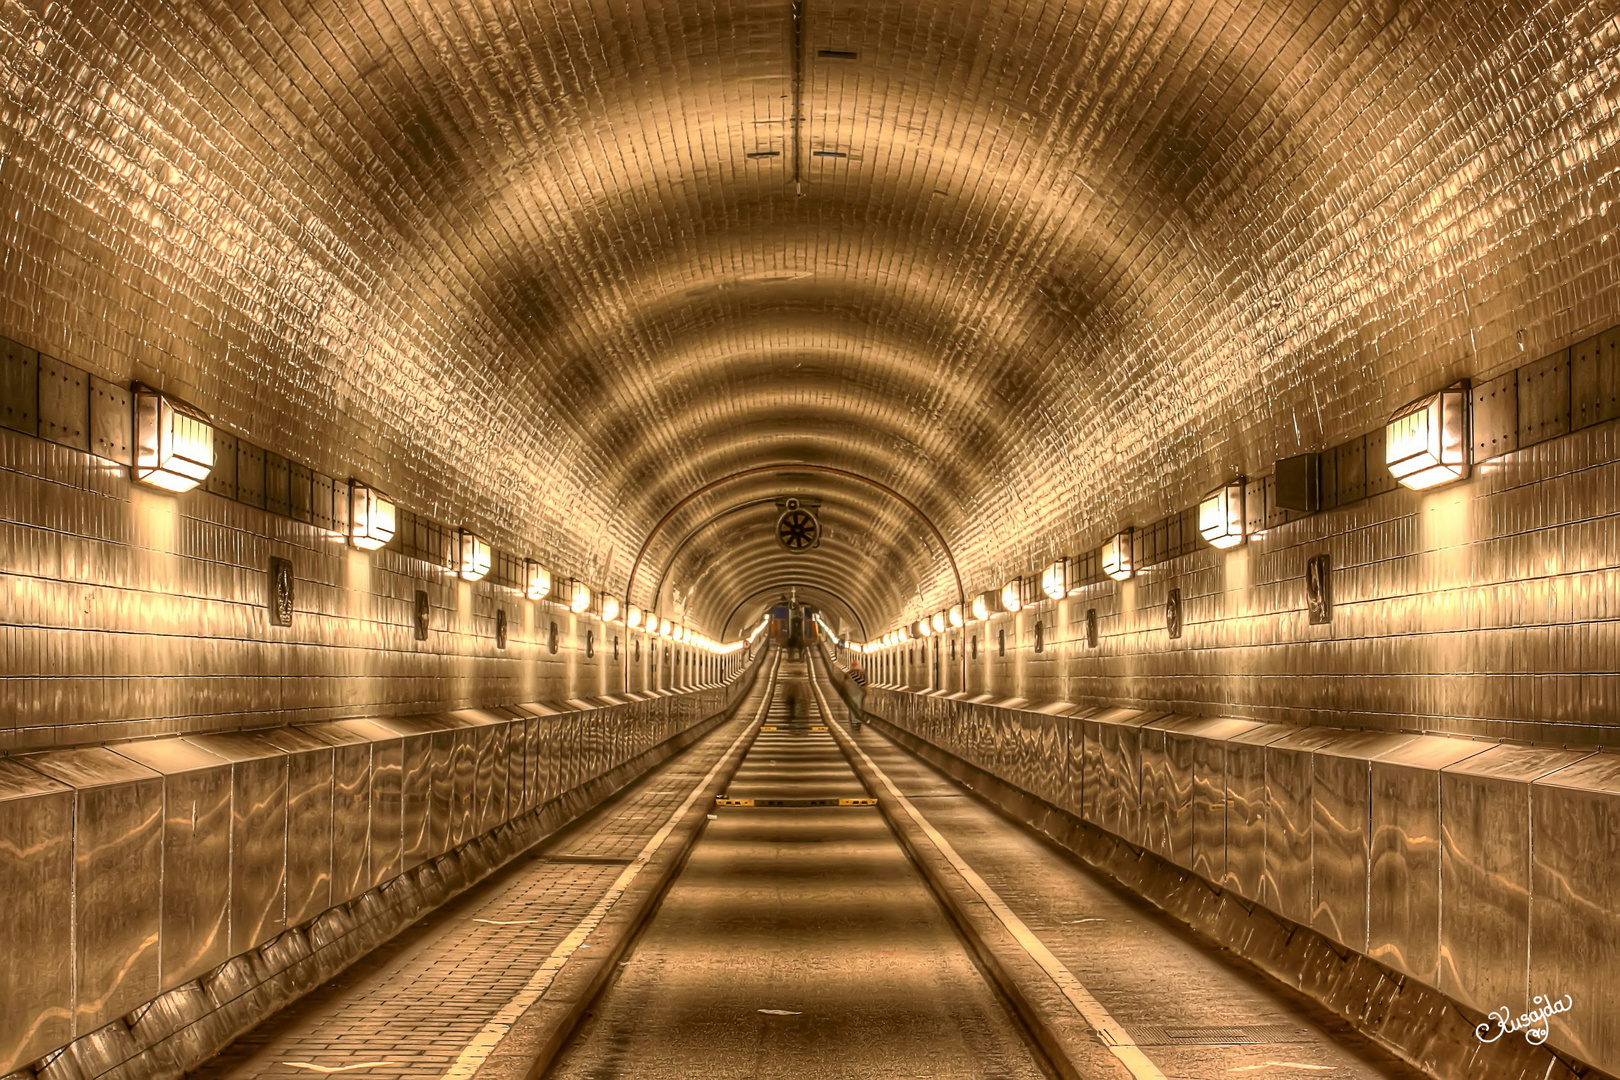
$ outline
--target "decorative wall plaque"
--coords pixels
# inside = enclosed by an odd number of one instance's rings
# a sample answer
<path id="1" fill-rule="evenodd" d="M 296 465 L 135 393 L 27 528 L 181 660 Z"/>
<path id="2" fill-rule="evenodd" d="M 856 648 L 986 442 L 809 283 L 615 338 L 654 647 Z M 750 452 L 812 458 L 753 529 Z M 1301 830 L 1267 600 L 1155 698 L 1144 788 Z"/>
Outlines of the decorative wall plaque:
<path id="1" fill-rule="evenodd" d="M 1333 600 L 1331 584 L 1331 564 L 1329 555 L 1323 553 L 1308 560 L 1306 570 L 1306 595 L 1308 608 L 1309 624 L 1316 625 L 1331 623 L 1333 614 Z"/>
<path id="2" fill-rule="evenodd" d="M 1098 616 L 1095 608 L 1089 608 L 1085 614 L 1085 640 L 1088 648 L 1099 648 L 1100 639 Z"/>
<path id="3" fill-rule="evenodd" d="M 414 600 L 414 629 L 415 639 L 423 641 L 428 640 L 431 618 L 431 607 L 427 592 L 420 590 L 416 590 Z"/>
<path id="4" fill-rule="evenodd" d="M 1165 622 L 1168 635 L 1171 639 L 1180 639 L 1183 627 L 1181 595 L 1179 588 L 1173 588 L 1168 591 L 1165 608 Z"/>
<path id="5" fill-rule="evenodd" d="M 638 638 L 633 640 L 633 659 L 638 662 L 641 658 L 641 640 Z"/>
<path id="6" fill-rule="evenodd" d="M 586 646 L 585 650 L 587 658 L 594 658 L 594 630 L 587 629 L 585 641 Z"/>
<path id="7" fill-rule="evenodd" d="M 970 637 L 970 659 L 976 660 L 977 656 L 977 638 L 975 634 Z"/>
<path id="8" fill-rule="evenodd" d="M 291 626 L 293 622 L 294 600 L 294 580 L 292 563 L 285 558 L 271 557 L 268 574 L 270 599 L 269 608 L 272 624 L 279 626 Z"/>
<path id="9" fill-rule="evenodd" d="M 620 657 L 620 642 L 618 634 L 612 637 L 612 653 L 613 659 L 618 660 Z"/>
<path id="10" fill-rule="evenodd" d="M 555 621 L 552 621 L 549 626 L 548 641 L 548 651 L 552 654 L 556 654 L 559 646 L 559 634 L 558 627 Z"/>
<path id="11" fill-rule="evenodd" d="M 1002 628 L 998 630 L 998 655 L 1004 657 L 1005 655 L 1005 629 Z"/>
<path id="12" fill-rule="evenodd" d="M 1044 637 L 1043 624 L 1041 621 L 1037 621 L 1034 626 L 1034 652 L 1041 653 L 1044 651 Z"/>
<path id="13" fill-rule="evenodd" d="M 496 613 L 495 626 L 495 641 L 497 649 L 504 651 L 507 647 L 508 629 L 506 609 L 498 609 Z"/>

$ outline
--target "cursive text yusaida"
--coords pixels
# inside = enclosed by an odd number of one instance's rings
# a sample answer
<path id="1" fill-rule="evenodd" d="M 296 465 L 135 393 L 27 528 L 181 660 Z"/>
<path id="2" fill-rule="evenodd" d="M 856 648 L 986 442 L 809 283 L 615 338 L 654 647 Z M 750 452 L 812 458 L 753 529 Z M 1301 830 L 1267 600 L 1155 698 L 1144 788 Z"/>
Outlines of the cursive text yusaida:
<path id="1" fill-rule="evenodd" d="M 1542 994 L 1533 998 L 1531 1011 L 1510 1019 L 1510 1010 L 1506 1007 L 1490 1012 L 1487 1021 L 1476 1026 L 1476 1036 L 1483 1043 L 1493 1043 L 1506 1034 L 1523 1031 L 1527 1041 L 1534 1045 L 1542 1045 L 1549 1036 L 1548 1018 L 1570 1010 L 1574 999 L 1567 994 L 1556 1001 L 1550 1001 Z"/>

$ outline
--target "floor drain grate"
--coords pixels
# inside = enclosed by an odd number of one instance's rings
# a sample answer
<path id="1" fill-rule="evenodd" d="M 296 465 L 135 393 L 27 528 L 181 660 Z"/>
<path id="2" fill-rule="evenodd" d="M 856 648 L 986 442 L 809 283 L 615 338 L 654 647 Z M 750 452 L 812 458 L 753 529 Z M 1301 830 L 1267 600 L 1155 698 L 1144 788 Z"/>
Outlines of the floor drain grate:
<path id="1" fill-rule="evenodd" d="M 1136 1045 L 1149 1046 L 1201 1045 L 1253 1045 L 1309 1042 L 1314 1040 L 1309 1030 L 1289 1025 L 1214 1026 L 1197 1027 L 1139 1024 L 1126 1026 Z"/>

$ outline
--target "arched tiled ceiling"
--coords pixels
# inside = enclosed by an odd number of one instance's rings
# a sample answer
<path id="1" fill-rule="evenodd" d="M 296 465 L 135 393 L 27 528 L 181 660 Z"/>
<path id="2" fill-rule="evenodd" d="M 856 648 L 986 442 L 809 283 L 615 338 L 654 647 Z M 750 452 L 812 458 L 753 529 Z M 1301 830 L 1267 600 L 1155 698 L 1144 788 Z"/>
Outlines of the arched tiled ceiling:
<path id="1" fill-rule="evenodd" d="M 973 590 L 1127 523 L 1186 505 L 1219 477 L 1365 430 L 1418 390 L 1511 364 L 1613 319 L 1619 25 L 1605 2 L 1187 0 L 804 0 L 798 32 L 804 75 L 794 139 L 793 6 L 784 0 L 324 1 L 291 5 L 232 0 L 15 0 L 1 8 L 0 331 L 113 378 L 154 380 L 193 396 L 229 426 L 320 469 L 375 479 L 407 504 L 617 589 L 658 517 L 711 479 L 764 463 L 800 461 L 848 470 L 899 491 L 938 524 Z M 723 620 L 751 591 L 811 570 L 879 625 L 947 604 L 955 589 L 935 543 L 903 509 L 857 483 L 812 474 L 751 480 L 695 500 L 650 547 L 655 562 L 704 519 L 739 501 L 795 490 L 824 499 L 831 535 L 815 568 L 796 562 L 753 528 L 705 533 L 674 560 L 696 622 Z"/>

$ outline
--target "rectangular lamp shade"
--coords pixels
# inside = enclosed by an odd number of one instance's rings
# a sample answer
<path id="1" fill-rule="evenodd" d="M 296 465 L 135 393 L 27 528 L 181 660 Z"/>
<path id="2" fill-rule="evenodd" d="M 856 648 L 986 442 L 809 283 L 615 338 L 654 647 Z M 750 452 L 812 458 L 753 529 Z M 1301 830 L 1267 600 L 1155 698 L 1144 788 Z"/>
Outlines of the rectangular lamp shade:
<path id="1" fill-rule="evenodd" d="M 603 593 L 601 601 L 601 617 L 604 622 L 611 622 L 617 620 L 621 611 L 620 601 L 614 595 Z"/>
<path id="2" fill-rule="evenodd" d="M 638 606 L 632 604 L 627 606 L 626 613 L 626 625 L 632 629 L 641 627 L 643 619 L 643 614 L 641 610 Z"/>
<path id="3" fill-rule="evenodd" d="M 576 579 L 571 583 L 569 609 L 576 613 L 583 613 L 590 607 L 592 600 L 591 591 L 587 585 Z"/>
<path id="4" fill-rule="evenodd" d="M 349 543 L 355 548 L 368 551 L 382 548 L 394 537 L 397 525 L 395 504 L 373 488 L 357 480 L 351 480 L 350 521 Z"/>
<path id="5" fill-rule="evenodd" d="M 1066 597 L 1069 590 L 1069 567 L 1067 558 L 1060 558 L 1044 569 L 1042 573 L 1042 589 L 1045 595 L 1054 600 Z"/>
<path id="6" fill-rule="evenodd" d="M 1466 384 L 1459 384 L 1406 406 L 1396 412 L 1386 427 L 1386 463 L 1392 476 L 1406 488 L 1421 490 L 1466 478 L 1469 474 L 1468 419 L 1469 395 Z"/>
<path id="7" fill-rule="evenodd" d="M 464 581 L 475 582 L 484 578 L 490 570 L 492 558 L 490 545 L 486 540 L 467 529 L 463 528 L 458 531 L 459 541 L 459 559 L 458 574 Z"/>
<path id="8" fill-rule="evenodd" d="M 149 486 L 174 493 L 190 491 L 207 478 L 214 465 L 214 429 L 206 415 L 192 406 L 147 387 L 138 384 L 133 388 L 136 449 L 132 473 L 133 479 Z"/>
<path id="9" fill-rule="evenodd" d="M 1229 549 L 1242 544 L 1246 537 L 1245 480 L 1241 477 L 1209 493 L 1199 504 L 1199 533 L 1206 542 L 1219 549 Z"/>
<path id="10" fill-rule="evenodd" d="M 1002 610 L 1009 612 L 1015 612 L 1020 610 L 1022 606 L 1021 579 L 1015 578 L 1008 581 L 1002 586 L 1000 594 L 1001 598 Z"/>
<path id="11" fill-rule="evenodd" d="M 951 605 L 948 611 L 947 615 L 950 626 L 955 627 L 960 627 L 964 625 L 965 619 L 962 604 Z"/>
<path id="12" fill-rule="evenodd" d="M 1121 581 L 1130 579 L 1134 572 L 1131 547 L 1132 541 L 1132 530 L 1128 528 L 1108 539 L 1101 549 L 1101 563 L 1104 573 L 1110 578 Z"/>
<path id="13" fill-rule="evenodd" d="M 552 576 L 548 569 L 533 559 L 525 559 L 526 583 L 525 594 L 531 600 L 543 600 L 550 595 L 552 587 Z"/>

